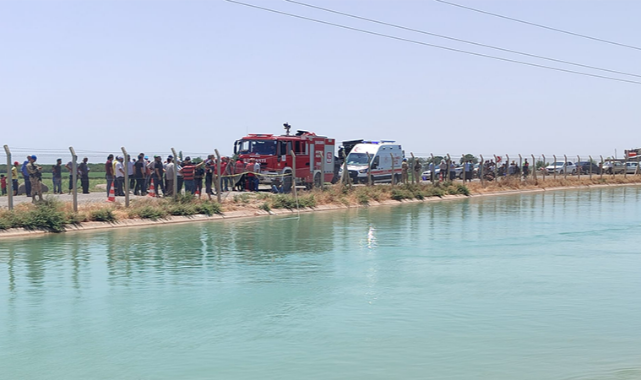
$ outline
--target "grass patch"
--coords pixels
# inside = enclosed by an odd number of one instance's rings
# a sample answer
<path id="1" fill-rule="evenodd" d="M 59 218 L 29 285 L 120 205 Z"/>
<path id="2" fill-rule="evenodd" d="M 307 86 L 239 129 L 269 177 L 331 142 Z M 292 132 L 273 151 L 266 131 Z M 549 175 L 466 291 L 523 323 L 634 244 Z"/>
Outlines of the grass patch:
<path id="1" fill-rule="evenodd" d="M 108 207 L 103 208 L 95 209 L 89 212 L 88 218 L 92 221 L 109 222 L 111 223 L 116 221 L 116 217 L 114 213 L 112 208 Z"/>

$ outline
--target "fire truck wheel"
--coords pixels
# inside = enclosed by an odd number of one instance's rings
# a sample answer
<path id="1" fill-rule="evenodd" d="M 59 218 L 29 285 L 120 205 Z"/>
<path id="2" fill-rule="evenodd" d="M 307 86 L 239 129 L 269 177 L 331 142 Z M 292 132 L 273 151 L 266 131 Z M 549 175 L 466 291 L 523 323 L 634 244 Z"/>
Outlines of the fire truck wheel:
<path id="1" fill-rule="evenodd" d="M 314 186 L 315 188 L 319 188 L 322 186 L 321 177 L 321 173 L 317 172 L 314 176 Z"/>

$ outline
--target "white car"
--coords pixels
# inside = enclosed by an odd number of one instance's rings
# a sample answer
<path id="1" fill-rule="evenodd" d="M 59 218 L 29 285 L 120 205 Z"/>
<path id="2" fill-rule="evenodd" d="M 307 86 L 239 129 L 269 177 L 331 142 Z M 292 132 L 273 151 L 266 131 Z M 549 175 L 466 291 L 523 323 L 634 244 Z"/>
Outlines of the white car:
<path id="1" fill-rule="evenodd" d="M 626 165 L 626 173 L 629 174 L 641 174 L 641 168 L 638 168 L 638 163 L 636 162 L 627 162 Z M 637 173 L 637 169 L 640 171 L 638 172 Z"/>
<path id="2" fill-rule="evenodd" d="M 566 166 L 566 162 L 556 162 L 550 165 L 549 165 L 545 168 L 548 174 L 552 174 L 556 171 L 557 174 L 576 174 L 577 170 L 577 169 L 576 165 L 572 162 L 568 161 Z"/>

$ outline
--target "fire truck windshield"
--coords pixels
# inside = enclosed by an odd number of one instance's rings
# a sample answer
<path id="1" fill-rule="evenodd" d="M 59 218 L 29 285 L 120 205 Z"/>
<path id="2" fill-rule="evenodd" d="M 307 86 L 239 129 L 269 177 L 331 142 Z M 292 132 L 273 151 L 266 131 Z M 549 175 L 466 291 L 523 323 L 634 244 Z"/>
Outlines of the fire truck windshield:
<path id="1" fill-rule="evenodd" d="M 270 140 L 240 140 L 236 142 L 237 148 L 237 154 L 248 154 L 271 155 L 276 155 L 276 141 Z"/>
<path id="2" fill-rule="evenodd" d="M 347 164 L 350 165 L 367 165 L 368 163 L 368 158 L 367 154 L 363 153 L 356 153 L 352 152 L 348 155 L 347 160 Z"/>

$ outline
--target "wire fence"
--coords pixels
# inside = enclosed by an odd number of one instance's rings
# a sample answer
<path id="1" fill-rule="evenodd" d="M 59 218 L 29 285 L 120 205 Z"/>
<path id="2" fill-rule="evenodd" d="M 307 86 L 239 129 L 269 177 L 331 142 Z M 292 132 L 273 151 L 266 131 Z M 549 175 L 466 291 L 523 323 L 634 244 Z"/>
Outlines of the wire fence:
<path id="1" fill-rule="evenodd" d="M 451 180 L 490 182 L 506 178 L 517 177 L 523 179 L 530 177 L 542 179 L 573 176 L 614 175 L 641 175 L 640 156 L 624 158 L 603 157 L 602 155 L 532 154 L 448 154 L 416 153 L 410 152 L 406 166 L 392 167 L 392 174 L 387 182 L 394 183 Z M 9 196 L 8 208 L 13 208 L 12 194 L 16 193 L 16 180 L 26 181 L 27 177 L 23 175 L 22 167 L 25 160 L 35 154 L 41 166 L 46 167 L 54 164 L 59 158 L 64 166 L 68 162 L 75 165 L 86 158 L 89 164 L 98 164 L 98 172 L 110 154 L 137 157 L 140 153 L 147 157 L 159 156 L 163 159 L 171 155 L 180 161 L 188 156 L 194 159 L 205 159 L 214 153 L 183 150 L 177 151 L 173 148 L 141 152 L 135 151 L 128 151 L 124 148 L 102 151 L 86 149 L 75 149 L 71 147 L 67 150 L 58 148 L 36 149 L 20 147 L 9 147 L 5 144 L 4 151 L 0 153 L 0 171 L 6 174 L 3 180 L 3 193 Z M 77 178 L 71 178 L 69 187 L 74 194 L 74 208 L 77 208 Z M 349 176 L 343 174 L 339 180 L 344 183 L 351 182 Z M 370 167 L 367 173 L 368 184 L 374 184 L 369 173 Z M 214 150 L 219 163 L 221 156 Z M 337 159 L 337 163 L 341 166 L 345 163 Z M 220 189 L 221 183 L 216 183 L 216 189 Z M 130 186 L 125 186 L 128 195 Z M 346 173 L 348 167 L 343 166 Z M 240 174 L 234 173 L 233 178 Z M 16 170 L 10 170 L 15 166 Z M 127 206 L 129 201 L 127 194 Z"/>

